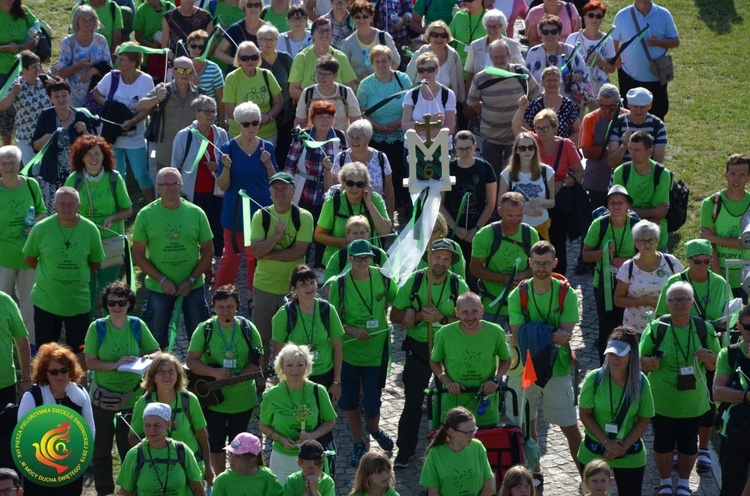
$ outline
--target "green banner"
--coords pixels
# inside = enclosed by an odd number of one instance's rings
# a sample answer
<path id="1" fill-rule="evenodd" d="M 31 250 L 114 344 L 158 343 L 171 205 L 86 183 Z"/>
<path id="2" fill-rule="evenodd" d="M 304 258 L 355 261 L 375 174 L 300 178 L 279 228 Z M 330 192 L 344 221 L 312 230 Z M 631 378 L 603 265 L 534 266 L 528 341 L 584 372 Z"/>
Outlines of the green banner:
<path id="1" fill-rule="evenodd" d="M 16 80 L 21 73 L 22 67 L 20 54 L 15 56 L 15 60 L 8 75 L 7 79 L 0 90 L 0 99 L 4 98 L 10 90 L 14 84 Z"/>
<path id="2" fill-rule="evenodd" d="M 188 169 L 187 172 L 193 172 L 197 167 L 206 152 L 207 148 L 208 148 L 209 140 L 205 137 L 196 129 L 191 129 L 190 131 L 196 138 L 200 140 L 200 144 L 198 152 L 193 162 Z"/>
<path id="3" fill-rule="evenodd" d="M 127 45 L 125 46 L 121 45 L 117 50 L 116 54 L 129 53 L 141 53 L 149 55 L 161 55 L 167 52 L 167 48 L 161 48 L 157 49 L 143 46 L 139 45 Z"/>
<path id="4" fill-rule="evenodd" d="M 183 300 L 183 296 L 178 296 L 174 309 L 174 311 L 170 325 L 170 334 L 168 348 L 167 352 L 171 354 L 177 337 L 179 321 L 182 308 Z"/>
<path id="5" fill-rule="evenodd" d="M 58 128 L 50 137 L 43 147 L 23 168 L 20 173 L 22 175 L 28 176 L 31 170 L 42 162 L 44 156 L 52 144 L 53 140 L 57 139 L 57 136 L 61 128 Z"/>
<path id="6" fill-rule="evenodd" d="M 251 246 L 251 226 L 252 222 L 251 205 L 251 199 L 244 189 L 239 191 L 242 203 L 243 222 L 243 226 L 244 246 Z"/>

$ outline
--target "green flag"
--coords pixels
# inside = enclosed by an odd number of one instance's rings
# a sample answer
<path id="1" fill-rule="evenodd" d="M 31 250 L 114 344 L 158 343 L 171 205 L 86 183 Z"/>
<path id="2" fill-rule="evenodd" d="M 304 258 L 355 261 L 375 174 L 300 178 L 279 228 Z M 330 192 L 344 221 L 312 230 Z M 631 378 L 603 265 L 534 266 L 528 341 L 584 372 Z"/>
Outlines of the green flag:
<path id="1" fill-rule="evenodd" d="M 211 46 L 213 43 L 216 35 L 220 30 L 220 23 L 217 23 L 214 28 L 213 32 L 206 41 L 203 51 L 200 56 L 194 59 L 200 61 L 205 61 L 209 55 Z"/>
<path id="2" fill-rule="evenodd" d="M 492 66 L 485 69 L 485 73 L 489 74 L 507 78 L 515 77 L 524 80 L 528 79 L 528 75 L 523 73 L 519 73 L 507 71 L 503 69 L 496 67 Z"/>
<path id="3" fill-rule="evenodd" d="M 167 352 L 171 354 L 177 337 L 179 321 L 182 308 L 183 300 L 183 296 L 178 296 L 174 309 L 174 313 L 172 317 L 170 324 L 170 334 L 168 348 Z"/>
<path id="4" fill-rule="evenodd" d="M 161 55 L 167 52 L 167 48 L 160 48 L 156 49 L 139 45 L 121 45 L 117 50 L 116 54 L 129 53 L 141 53 L 149 55 Z"/>
<path id="5" fill-rule="evenodd" d="M 251 213 L 251 199 L 243 188 L 239 193 L 242 203 L 243 222 L 243 226 L 244 246 L 251 246 L 251 226 L 252 222 Z"/>
<path id="6" fill-rule="evenodd" d="M 4 84 L 0 90 L 0 98 L 4 98 L 10 90 L 14 84 L 16 79 L 21 73 L 22 68 L 21 59 L 21 55 L 19 54 L 15 56 L 15 60 L 8 75 L 8 77 Z"/>
<path id="7" fill-rule="evenodd" d="M 194 128 L 189 131 L 200 141 L 199 149 L 195 159 L 186 172 L 193 172 L 197 167 L 206 152 L 207 148 L 208 148 L 209 140 L 200 133 L 197 129 Z"/>
<path id="8" fill-rule="evenodd" d="M 28 176 L 31 170 L 38 165 L 40 165 L 45 155 L 52 144 L 53 140 L 57 139 L 58 134 L 62 128 L 58 128 L 50 137 L 41 150 L 25 165 L 23 169 L 20 173 L 23 175 Z"/>
<path id="9" fill-rule="evenodd" d="M 304 146 L 310 149 L 315 149 L 320 148 L 330 142 L 338 142 L 341 140 L 337 137 L 336 137 L 323 141 L 315 141 L 307 132 L 303 131 L 299 131 L 299 135 L 302 140 Z"/>

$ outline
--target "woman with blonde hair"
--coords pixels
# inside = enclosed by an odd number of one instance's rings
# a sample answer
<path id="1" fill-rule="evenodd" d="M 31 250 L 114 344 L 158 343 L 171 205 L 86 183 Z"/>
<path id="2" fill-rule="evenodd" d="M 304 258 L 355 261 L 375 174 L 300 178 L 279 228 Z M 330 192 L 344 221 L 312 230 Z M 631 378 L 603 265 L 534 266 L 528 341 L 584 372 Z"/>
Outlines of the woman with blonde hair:
<path id="1" fill-rule="evenodd" d="M 422 73 L 417 70 L 421 64 L 419 57 L 426 53 L 432 53 L 437 59 L 437 69 L 435 75 L 435 81 L 455 92 L 457 103 L 464 103 L 466 93 L 463 72 L 463 65 L 459 54 L 450 44 L 453 40 L 451 29 L 444 21 L 439 20 L 431 23 L 427 26 L 424 36 L 428 43 L 415 52 L 405 71 L 413 83 L 423 79 Z"/>
<path id="2" fill-rule="evenodd" d="M 378 449 L 372 449 L 363 455 L 354 478 L 353 486 L 349 496 L 400 496 L 395 490 L 395 478 L 393 470 L 392 462 L 384 452 Z"/>

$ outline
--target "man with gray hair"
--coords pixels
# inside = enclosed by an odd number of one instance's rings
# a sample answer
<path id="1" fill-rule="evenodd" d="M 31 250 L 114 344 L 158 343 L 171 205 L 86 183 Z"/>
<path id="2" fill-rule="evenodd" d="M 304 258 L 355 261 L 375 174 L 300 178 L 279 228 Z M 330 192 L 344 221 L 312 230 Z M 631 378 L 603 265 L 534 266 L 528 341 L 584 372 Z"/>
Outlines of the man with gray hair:
<path id="1" fill-rule="evenodd" d="M 620 105 L 620 94 L 618 88 L 612 84 L 606 83 L 600 88 L 597 99 L 599 108 L 585 115 L 582 121 L 579 136 L 579 144 L 584 157 L 586 159 L 583 186 L 588 191 L 592 209 L 606 205 L 607 192 L 611 181 L 612 170 L 607 163 L 607 145 L 611 132 L 616 110 L 620 106 L 620 113 L 627 112 Z"/>

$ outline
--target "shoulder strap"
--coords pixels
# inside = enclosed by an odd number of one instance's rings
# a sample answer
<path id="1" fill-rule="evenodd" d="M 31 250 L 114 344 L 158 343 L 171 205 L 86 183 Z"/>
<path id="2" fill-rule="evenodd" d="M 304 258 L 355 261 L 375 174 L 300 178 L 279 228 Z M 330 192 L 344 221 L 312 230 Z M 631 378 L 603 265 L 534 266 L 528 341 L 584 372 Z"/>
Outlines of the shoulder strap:
<path id="1" fill-rule="evenodd" d="M 416 272 L 414 278 L 412 289 L 410 296 L 410 300 L 414 301 L 416 298 L 419 309 L 423 306 L 421 300 L 419 296 L 419 291 L 421 287 L 424 276 L 425 268 Z"/>
<path id="2" fill-rule="evenodd" d="M 256 365 L 260 364 L 259 363 L 260 355 L 261 354 L 259 349 L 253 346 L 252 339 L 253 334 L 251 325 L 250 321 L 246 317 L 238 316 L 240 326 L 242 335 L 247 345 L 248 349 L 248 353 L 249 363 Z"/>
<path id="3" fill-rule="evenodd" d="M 210 356 L 210 352 L 209 343 L 212 335 L 213 327 L 213 319 L 212 317 L 205 321 L 204 330 L 204 348 L 203 352 L 209 356 Z"/>
<path id="4" fill-rule="evenodd" d="M 666 333 L 666 328 L 671 325 L 671 316 L 666 315 L 658 319 L 659 324 L 657 325 L 655 330 L 652 330 L 651 336 L 652 344 L 652 352 L 658 350 L 660 345 L 663 340 Z"/>
<path id="5" fill-rule="evenodd" d="M 720 192 L 718 192 L 714 194 L 713 193 L 712 198 L 713 204 L 712 219 L 715 221 L 717 218 L 722 207 L 723 203 Z"/>
<path id="6" fill-rule="evenodd" d="M 104 340 L 106 335 L 107 327 L 106 321 L 104 318 L 96 319 L 97 346 L 97 348 L 100 348 Z"/>
<path id="7" fill-rule="evenodd" d="M 110 0 L 110 12 L 113 24 L 114 24 L 115 19 L 116 15 L 116 9 L 115 2 L 114 0 Z"/>
<path id="8" fill-rule="evenodd" d="M 339 308 L 337 309 L 339 316 L 343 318 L 345 305 L 345 289 L 346 273 L 337 276 L 338 293 L 339 299 Z M 340 267 L 343 268 L 344 264 L 340 265 Z"/>
<path id="9" fill-rule="evenodd" d="M 610 214 L 605 214 L 607 215 L 602 216 L 599 224 L 599 238 L 598 243 L 596 247 L 598 249 L 602 249 L 602 243 L 609 227 L 610 221 Z"/>
<path id="10" fill-rule="evenodd" d="M 633 259 L 631 259 L 627 262 L 629 262 L 628 273 L 628 283 L 630 284 L 631 279 L 632 281 L 633 270 L 635 263 Z"/>
<path id="11" fill-rule="evenodd" d="M 121 78 L 121 72 L 118 70 L 113 70 L 109 72 L 112 74 L 110 84 L 110 88 L 107 97 L 108 100 L 112 100 L 116 92 L 120 82 Z"/>
<path id="12" fill-rule="evenodd" d="M 43 398 L 42 394 L 41 389 L 38 385 L 34 384 L 29 388 L 29 392 L 31 393 L 35 403 L 35 406 L 40 406 L 44 404 Z"/>
<path id="13" fill-rule="evenodd" d="M 339 159 L 339 165 L 342 169 L 345 164 L 345 159 L 346 151 L 342 151 L 340 154 Z"/>
<path id="14" fill-rule="evenodd" d="M 117 199 L 117 188 L 119 173 L 115 168 L 110 173 L 109 180 L 111 193 L 114 200 L 115 206 L 115 211 L 119 211 L 119 205 Z"/>
<path id="15" fill-rule="evenodd" d="M 192 418 L 192 414 L 190 408 L 190 397 L 187 391 L 183 390 L 184 391 L 180 391 L 181 405 L 182 411 L 185 415 L 191 427 L 193 427 Z"/>
<path id="16" fill-rule="evenodd" d="M 524 252 L 528 255 L 530 254 L 531 242 L 531 227 L 527 224 L 523 223 L 521 224 L 522 236 L 522 241 Z"/>
<path id="17" fill-rule="evenodd" d="M 134 316 L 128 316 L 128 320 L 131 331 L 136 341 L 140 347 L 142 331 L 141 322 L 139 318 Z"/>
<path id="18" fill-rule="evenodd" d="M 378 162 L 380 167 L 383 184 L 385 184 L 385 156 L 382 151 L 377 150 L 376 151 L 378 158 Z"/>
<path id="19" fill-rule="evenodd" d="M 564 306 L 566 297 L 570 286 L 567 281 L 561 281 L 559 290 L 558 295 L 558 307 L 562 313 Z"/>
<path id="20" fill-rule="evenodd" d="M 502 242 L 503 236 L 501 227 L 500 222 L 492 222 L 491 226 L 493 233 L 493 238 L 492 242 L 488 256 L 485 262 L 485 266 L 488 266 L 491 260 L 498 251 Z"/>
<path id="21" fill-rule="evenodd" d="M 404 88 L 403 84 L 398 76 L 398 72 L 397 72 L 395 73 L 394 74 L 394 78 L 400 89 L 403 90 Z"/>
<path id="22" fill-rule="evenodd" d="M 320 317 L 324 327 L 326 331 L 330 333 L 330 310 L 331 306 L 329 302 L 323 299 L 319 299 L 318 301 L 320 312 Z"/>
<path id="23" fill-rule="evenodd" d="M 270 221 L 271 219 L 270 214 L 265 208 L 261 208 L 260 210 L 261 214 L 262 226 L 264 234 L 264 236 L 267 236 L 270 228 Z"/>
<path id="24" fill-rule="evenodd" d="M 704 319 L 694 316 L 690 316 L 696 326 L 696 330 L 700 340 L 701 346 L 706 349 L 707 343 L 707 327 Z"/>
<path id="25" fill-rule="evenodd" d="M 75 172 L 75 181 L 74 186 L 76 190 L 80 192 L 80 190 L 83 180 L 84 176 L 82 170 L 80 170 Z"/>
<path id="26" fill-rule="evenodd" d="M 287 316 L 287 333 L 286 340 L 288 341 L 290 335 L 292 331 L 296 325 L 297 317 L 297 308 L 295 304 L 291 302 L 286 302 L 284 306 Z"/>
<path id="27" fill-rule="evenodd" d="M 335 83 L 338 85 L 338 89 L 339 95 L 343 102 L 346 107 L 347 104 L 348 94 L 347 87 L 344 85 L 339 83 Z"/>
<path id="28" fill-rule="evenodd" d="M 559 166 L 562 156 L 564 141 L 565 140 L 561 139 L 558 145 L 557 152 L 555 160 L 553 167 L 553 170 L 556 172 Z"/>
<path id="29" fill-rule="evenodd" d="M 456 274 L 451 272 L 449 284 L 452 299 L 455 304 L 459 295 L 459 276 Z"/>
<path id="30" fill-rule="evenodd" d="M 296 204 L 292 204 L 291 216 L 292 222 L 293 225 L 296 231 L 298 232 L 301 226 L 301 215 L 299 207 Z"/>
<path id="31" fill-rule="evenodd" d="M 673 275 L 674 273 L 674 267 L 673 263 L 670 258 L 667 254 L 662 255 L 664 256 L 666 262 L 669 267 Z"/>
<path id="32" fill-rule="evenodd" d="M 657 188 L 660 181 L 661 176 L 665 169 L 666 168 L 662 165 L 658 163 L 657 162 L 654 168 L 653 177 L 654 190 L 655 189 Z"/>
<path id="33" fill-rule="evenodd" d="M 528 282 L 524 281 L 519 284 L 519 292 L 521 308 L 523 314 L 526 322 L 530 322 L 530 315 L 528 311 L 528 299 L 529 301 L 528 292 Z"/>
<path id="34" fill-rule="evenodd" d="M 269 81 L 268 70 L 266 69 L 260 68 L 261 73 L 262 73 L 265 85 L 268 91 L 269 97 L 269 99 L 272 99 Z"/>
<path id="35" fill-rule="evenodd" d="M 443 106 L 443 108 L 445 108 L 447 104 L 449 97 L 449 90 L 444 85 L 441 89 L 441 98 Z"/>
<path id="36" fill-rule="evenodd" d="M 419 94 L 420 89 L 421 91 L 421 86 L 419 86 L 412 91 L 411 96 L 413 106 L 416 106 L 418 100 Z"/>
<path id="37" fill-rule="evenodd" d="M 548 182 L 547 174 L 547 170 L 545 167 L 541 167 L 541 175 L 544 185 L 545 193 L 545 197 L 546 199 L 550 199 L 550 192 Z"/>
<path id="38" fill-rule="evenodd" d="M 623 182 L 623 184 L 627 190 L 628 182 L 631 170 L 631 166 L 632 162 L 629 162 L 623 165 L 622 176 Z"/>
<path id="39" fill-rule="evenodd" d="M 385 35 L 384 31 L 380 30 L 378 33 L 379 40 L 379 44 L 382 45 L 386 45 Z"/>
<path id="40" fill-rule="evenodd" d="M 185 145 L 184 150 L 181 166 L 184 166 L 192 143 L 193 137 L 192 132 L 188 131 Z"/>
<path id="41" fill-rule="evenodd" d="M 37 196 L 31 184 L 30 178 L 26 177 L 25 176 L 24 181 L 26 184 L 32 199 L 32 204 L 36 209 L 37 200 Z"/>
<path id="42" fill-rule="evenodd" d="M 314 86 L 309 86 L 305 91 L 305 104 L 309 111 L 309 109 L 310 103 L 312 99 L 314 90 Z"/>
<path id="43" fill-rule="evenodd" d="M 267 16 L 268 12 L 268 11 L 270 8 L 270 6 L 267 6 L 261 10 L 260 19 L 265 20 Z"/>

